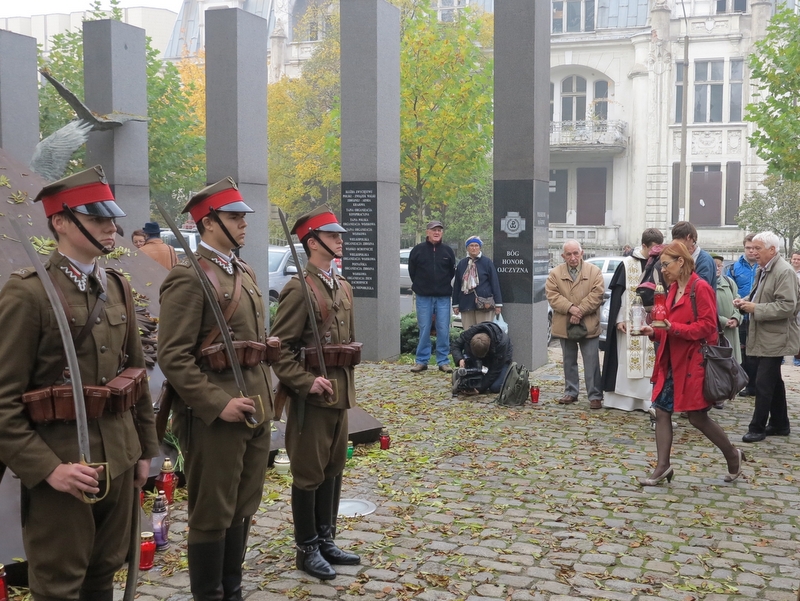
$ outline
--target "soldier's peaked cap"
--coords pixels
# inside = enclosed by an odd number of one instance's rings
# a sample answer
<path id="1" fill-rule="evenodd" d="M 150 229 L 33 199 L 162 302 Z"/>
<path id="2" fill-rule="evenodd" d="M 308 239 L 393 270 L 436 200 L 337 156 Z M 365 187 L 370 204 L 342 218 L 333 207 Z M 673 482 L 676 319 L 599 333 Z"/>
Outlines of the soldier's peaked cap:
<path id="1" fill-rule="evenodd" d="M 190 213 L 195 222 L 199 222 L 210 213 L 212 209 L 218 211 L 240 213 L 251 213 L 255 211 L 245 203 L 236 183 L 231 177 L 227 177 L 204 188 L 194 195 L 183 209 L 182 213 Z"/>
<path id="2" fill-rule="evenodd" d="M 47 218 L 64 210 L 64 205 L 76 213 L 100 217 L 109 218 L 123 217 L 126 215 L 117 204 L 100 165 L 93 167 L 56 181 L 42 188 L 34 200 L 42 202 Z"/>
<path id="3" fill-rule="evenodd" d="M 313 231 L 333 232 L 346 233 L 346 230 L 339 224 L 335 215 L 327 205 L 323 205 L 299 217 L 293 227 L 291 233 L 297 235 L 300 241 Z"/>

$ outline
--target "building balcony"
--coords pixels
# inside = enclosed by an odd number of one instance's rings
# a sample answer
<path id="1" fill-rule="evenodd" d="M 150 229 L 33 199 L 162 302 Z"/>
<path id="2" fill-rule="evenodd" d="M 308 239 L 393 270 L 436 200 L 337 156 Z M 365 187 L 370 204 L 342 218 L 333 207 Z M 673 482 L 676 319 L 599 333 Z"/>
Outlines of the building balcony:
<path id="1" fill-rule="evenodd" d="M 622 153 L 627 148 L 626 122 L 617 120 L 589 120 L 585 121 L 550 122 L 550 152 L 602 152 L 612 154 Z"/>

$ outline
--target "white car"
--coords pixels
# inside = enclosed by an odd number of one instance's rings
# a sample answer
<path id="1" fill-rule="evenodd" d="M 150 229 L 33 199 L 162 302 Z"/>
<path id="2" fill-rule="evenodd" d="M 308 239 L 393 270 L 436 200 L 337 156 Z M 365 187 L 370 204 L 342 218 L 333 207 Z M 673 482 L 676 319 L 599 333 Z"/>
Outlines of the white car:
<path id="1" fill-rule="evenodd" d="M 624 259 L 624 257 L 615 256 L 617 257 L 593 257 L 585 260 L 586 262 L 597 266 L 601 271 L 603 277 L 605 290 L 607 290 L 615 271 L 619 265 Z"/>
<path id="2" fill-rule="evenodd" d="M 400 288 L 401 292 L 406 292 L 410 293 L 412 284 L 408 269 L 408 261 L 411 248 L 400 249 Z"/>

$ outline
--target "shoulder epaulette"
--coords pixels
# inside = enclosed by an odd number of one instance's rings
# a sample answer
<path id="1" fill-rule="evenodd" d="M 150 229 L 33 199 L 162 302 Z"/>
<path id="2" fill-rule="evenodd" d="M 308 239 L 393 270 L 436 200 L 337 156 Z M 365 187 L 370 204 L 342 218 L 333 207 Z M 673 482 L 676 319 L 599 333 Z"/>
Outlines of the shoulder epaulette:
<path id="1" fill-rule="evenodd" d="M 36 269 L 32 267 L 27 268 L 23 268 L 12 272 L 11 276 L 15 276 L 21 279 L 25 279 L 29 277 L 37 275 Z"/>
<path id="2" fill-rule="evenodd" d="M 184 258 L 176 264 L 176 266 L 180 266 L 188 268 L 191 268 L 191 264 L 189 260 L 185 258 Z"/>

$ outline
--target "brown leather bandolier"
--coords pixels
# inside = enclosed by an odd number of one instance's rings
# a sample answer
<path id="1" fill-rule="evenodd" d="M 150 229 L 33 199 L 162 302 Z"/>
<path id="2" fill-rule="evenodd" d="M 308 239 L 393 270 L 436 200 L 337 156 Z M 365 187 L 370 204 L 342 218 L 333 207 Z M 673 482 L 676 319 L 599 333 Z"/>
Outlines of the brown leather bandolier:
<path id="1" fill-rule="evenodd" d="M 130 287 L 125 277 L 111 269 L 111 272 L 122 288 L 126 307 L 126 315 L 130 316 L 121 351 L 119 374 L 104 386 L 83 386 L 87 420 L 97 419 L 107 410 L 114 413 L 122 413 L 131 409 L 147 388 L 147 376 L 145 368 L 123 368 L 128 359 L 125 350 L 135 324 Z M 40 424 L 58 421 L 72 421 L 76 420 L 72 386 L 67 384 L 57 385 L 53 384 L 24 393 L 21 398 L 29 418 L 34 423 Z M 98 297 L 88 318 L 81 331 L 73 337 L 76 349 L 88 337 L 105 304 L 106 295 L 103 291 Z M 73 321 L 70 308 L 57 281 L 50 275 L 68 320 Z M 62 378 L 66 380 L 67 368 L 59 363 L 58 372 L 46 379 L 55 382 Z M 107 289 L 106 271 L 100 270 L 104 285 Z"/>
<path id="2" fill-rule="evenodd" d="M 336 316 L 335 314 L 341 300 L 341 291 L 344 290 L 348 300 L 352 303 L 351 289 L 340 281 L 334 294 L 332 311 L 328 310 L 323 294 L 313 279 L 306 275 L 305 280 L 315 296 L 323 321 L 319 329 L 323 349 L 324 363 L 327 368 L 340 367 L 351 367 L 359 364 L 361 360 L 361 354 L 363 343 L 352 341 L 348 343 L 332 344 L 327 344 L 323 341 L 330 338 L 330 328 Z M 301 352 L 304 362 L 305 368 L 310 371 L 320 369 L 320 364 L 316 347 L 302 347 Z"/>
<path id="3" fill-rule="evenodd" d="M 275 337 L 268 337 L 264 343 L 256 341 L 233 341 L 237 360 L 243 368 L 251 368 L 263 363 L 271 363 L 278 360 L 280 356 L 280 341 Z M 242 287 L 241 283 L 242 277 L 240 268 L 248 272 L 253 278 L 253 274 L 248 265 L 238 260 L 234 267 L 233 297 L 225 301 L 219 280 L 215 272 L 204 258 L 200 257 L 198 262 L 208 278 L 217 296 L 226 324 L 231 319 L 237 308 L 240 301 Z M 223 343 L 214 343 L 220 333 L 219 327 L 215 324 L 200 346 L 197 355 L 202 364 L 212 371 L 221 372 L 231 368 L 230 360 Z"/>

